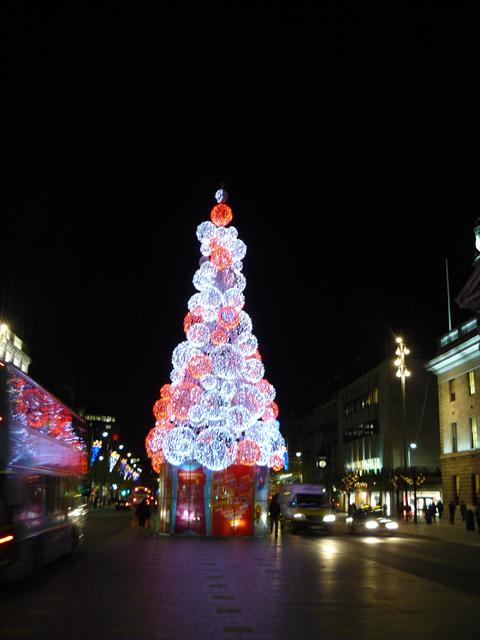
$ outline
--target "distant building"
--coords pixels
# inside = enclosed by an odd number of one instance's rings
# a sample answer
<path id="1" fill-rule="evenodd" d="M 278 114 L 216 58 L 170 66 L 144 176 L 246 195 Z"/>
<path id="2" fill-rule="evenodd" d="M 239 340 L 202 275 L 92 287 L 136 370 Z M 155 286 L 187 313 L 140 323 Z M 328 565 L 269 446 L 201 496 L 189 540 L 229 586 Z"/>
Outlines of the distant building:
<path id="1" fill-rule="evenodd" d="M 452 499 L 458 502 L 462 499 L 472 506 L 480 496 L 480 341 L 477 318 L 473 318 L 452 330 L 440 338 L 437 355 L 426 365 L 428 370 L 437 375 L 439 405 L 440 441 L 440 459 L 444 502 L 448 504 Z"/>
<path id="2" fill-rule="evenodd" d="M 13 363 L 18 368 L 27 373 L 32 360 L 28 354 L 24 351 L 26 346 L 22 340 L 11 331 L 7 324 L 3 323 L 0 326 L 0 360 Z"/>

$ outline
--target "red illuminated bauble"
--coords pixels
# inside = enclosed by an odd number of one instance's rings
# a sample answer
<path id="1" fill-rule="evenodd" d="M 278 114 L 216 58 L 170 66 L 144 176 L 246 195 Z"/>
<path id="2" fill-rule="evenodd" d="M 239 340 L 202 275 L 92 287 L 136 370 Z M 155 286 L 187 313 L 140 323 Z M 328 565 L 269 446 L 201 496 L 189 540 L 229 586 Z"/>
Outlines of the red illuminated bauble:
<path id="1" fill-rule="evenodd" d="M 259 445 L 251 439 L 246 439 L 238 443 L 237 448 L 237 462 L 244 465 L 253 466 L 259 459 L 261 455 L 261 450 Z"/>
<path id="2" fill-rule="evenodd" d="M 188 367 L 188 371 L 191 376 L 196 379 L 200 378 L 208 374 L 212 371 L 212 362 L 210 357 L 206 355 L 202 354 L 196 354 L 189 360 Z"/>
<path id="3" fill-rule="evenodd" d="M 155 402 L 153 409 L 153 413 L 156 419 L 160 420 L 168 418 L 170 411 L 170 398 L 161 398 Z"/>
<path id="4" fill-rule="evenodd" d="M 211 219 L 214 224 L 219 227 L 223 227 L 229 224 L 233 218 L 233 213 L 231 208 L 227 204 L 221 203 L 213 207 L 211 211 Z"/>
<path id="5" fill-rule="evenodd" d="M 222 307 L 219 312 L 218 317 L 218 323 L 220 327 L 227 330 L 235 328 L 239 324 L 240 320 L 239 314 L 234 307 Z"/>
<path id="6" fill-rule="evenodd" d="M 283 457 L 276 453 L 275 453 L 271 456 L 269 464 L 273 471 L 279 471 L 283 468 L 284 464 L 284 462 Z"/>
<path id="7" fill-rule="evenodd" d="M 231 253 L 224 247 L 220 245 L 216 245 L 214 249 L 212 250 L 210 258 L 211 261 L 218 271 L 222 271 L 230 267 L 233 262 L 233 258 Z"/>
<path id="8" fill-rule="evenodd" d="M 258 350 L 252 354 L 248 356 L 246 356 L 246 359 L 250 358 L 254 358 L 262 362 L 262 357 Z"/>
<path id="9" fill-rule="evenodd" d="M 202 317 L 201 313 L 202 311 L 200 307 L 198 307 L 192 312 L 189 311 L 186 315 L 184 319 L 184 323 L 183 325 L 185 333 L 187 333 L 189 328 L 194 324 L 202 322 Z"/>
<path id="10" fill-rule="evenodd" d="M 212 332 L 210 338 L 212 343 L 217 346 L 226 343 L 228 338 L 227 333 L 222 329 L 217 329 L 213 331 Z"/>
<path id="11" fill-rule="evenodd" d="M 165 457 L 162 451 L 154 454 L 152 458 L 152 462 L 151 462 L 153 470 L 157 473 L 160 473 L 161 467 L 162 464 L 165 463 Z"/>
<path id="12" fill-rule="evenodd" d="M 184 383 L 177 385 L 172 385 L 171 390 L 171 406 L 173 414 L 177 420 L 185 420 L 188 416 L 189 411 L 191 407 L 201 402 L 202 392 L 201 388 L 192 383 Z"/>
<path id="13" fill-rule="evenodd" d="M 163 398 L 168 398 L 170 397 L 170 393 L 171 385 L 167 383 L 160 388 L 160 397 Z"/>

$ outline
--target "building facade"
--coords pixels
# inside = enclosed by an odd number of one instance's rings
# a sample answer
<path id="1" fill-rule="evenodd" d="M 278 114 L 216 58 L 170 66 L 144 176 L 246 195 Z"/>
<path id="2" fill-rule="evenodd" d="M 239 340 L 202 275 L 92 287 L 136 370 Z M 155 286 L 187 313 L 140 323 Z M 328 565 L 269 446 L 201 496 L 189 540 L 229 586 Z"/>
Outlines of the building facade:
<path id="1" fill-rule="evenodd" d="M 328 483 L 337 495 L 341 508 L 347 509 L 349 503 L 386 505 L 389 514 L 397 512 L 399 502 L 413 505 L 415 492 L 417 499 L 417 509 L 421 510 L 425 504 L 440 498 L 440 480 L 438 406 L 435 376 L 425 369 L 423 361 L 410 359 L 408 365 L 413 375 L 407 379 L 403 395 L 401 381 L 396 376 L 392 357 L 339 390 L 334 399 L 311 412 L 303 421 L 302 455 L 311 481 Z M 422 486 L 409 486 L 405 478 L 418 477 L 423 476 Z M 353 478 L 352 486 L 347 489 L 345 482 L 347 477 Z"/>
<path id="2" fill-rule="evenodd" d="M 3 322 L 0 326 L 0 360 L 13 363 L 18 368 L 25 373 L 28 373 L 28 370 L 31 363 L 31 358 L 25 351 L 25 345 L 23 341 L 11 331 L 8 325 Z"/>
<path id="3" fill-rule="evenodd" d="M 480 496 L 480 338 L 478 331 L 478 320 L 475 318 L 462 324 L 440 338 L 438 354 L 425 366 L 437 376 L 439 409 L 440 439 L 440 459 L 444 501 L 448 503 L 453 500 L 458 504 L 462 499 L 469 505 L 474 505 Z"/>

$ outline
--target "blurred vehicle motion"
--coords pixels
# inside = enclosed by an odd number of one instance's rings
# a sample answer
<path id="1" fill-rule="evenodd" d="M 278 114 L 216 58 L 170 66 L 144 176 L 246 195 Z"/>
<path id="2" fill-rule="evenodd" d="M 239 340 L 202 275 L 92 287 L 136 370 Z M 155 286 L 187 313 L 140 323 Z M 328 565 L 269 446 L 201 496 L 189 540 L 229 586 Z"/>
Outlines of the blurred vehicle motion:
<path id="1" fill-rule="evenodd" d="M 132 505 L 131 499 L 129 497 L 123 498 L 124 497 L 117 499 L 115 502 L 115 509 L 118 510 L 130 510 Z"/>
<path id="2" fill-rule="evenodd" d="M 335 512 L 327 493 L 326 486 L 318 484 L 297 484 L 283 485 L 278 495 L 281 513 L 280 520 L 282 527 L 288 528 L 293 532 L 304 530 L 331 532 L 336 519 Z"/>
<path id="3" fill-rule="evenodd" d="M 348 530 L 353 533 L 379 534 L 384 533 L 391 535 L 397 532 L 399 526 L 397 522 L 385 516 L 383 510 L 380 506 L 376 507 L 372 507 L 367 505 L 356 509 L 351 515 L 346 518 L 346 522 Z"/>
<path id="4" fill-rule="evenodd" d="M 73 550 L 82 542 L 86 522 L 87 508 L 84 495 L 85 479 L 88 464 L 85 440 L 85 425 L 80 417 L 13 365 L 0 360 L 0 584 L 33 572 L 43 565 Z"/>
<path id="5" fill-rule="evenodd" d="M 130 496 L 132 506 L 136 508 L 141 502 L 145 499 L 149 506 L 154 503 L 154 497 L 151 489 L 143 486 L 139 486 L 134 489 L 132 496 Z"/>

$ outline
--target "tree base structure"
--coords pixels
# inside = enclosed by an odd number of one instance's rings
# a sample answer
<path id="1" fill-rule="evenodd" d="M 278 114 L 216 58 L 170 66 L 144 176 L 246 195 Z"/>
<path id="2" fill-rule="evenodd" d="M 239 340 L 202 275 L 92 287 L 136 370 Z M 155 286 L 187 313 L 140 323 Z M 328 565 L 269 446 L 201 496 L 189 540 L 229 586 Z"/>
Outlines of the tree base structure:
<path id="1" fill-rule="evenodd" d="M 221 471 L 213 471 L 197 463 L 175 466 L 165 463 L 161 465 L 159 476 L 158 509 L 159 532 L 172 535 L 212 537 L 261 537 L 267 535 L 269 468 L 264 466 L 233 465 Z"/>

